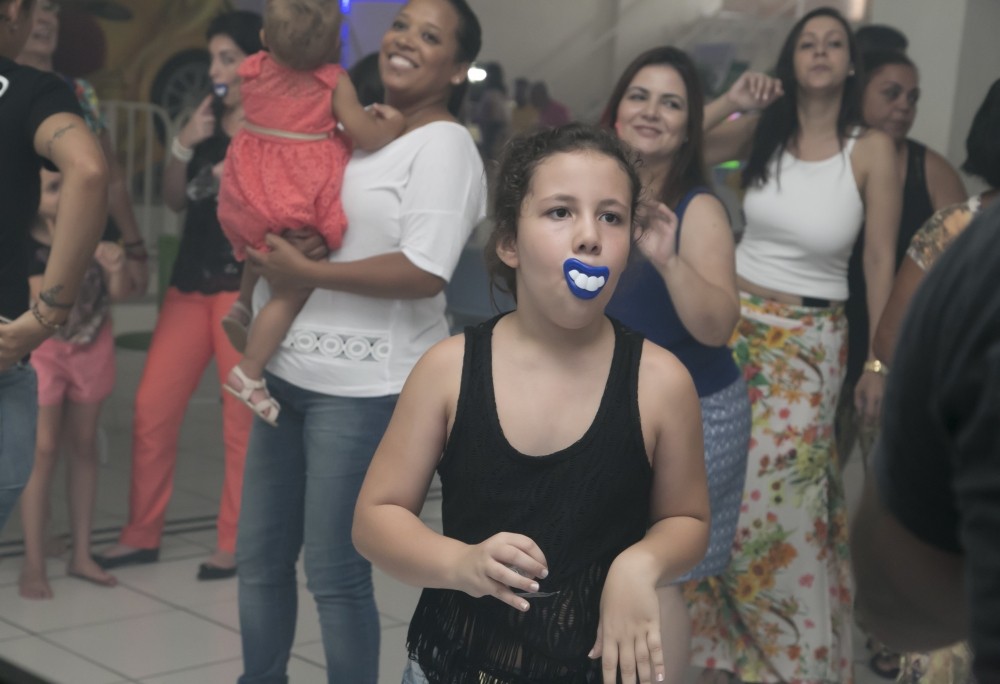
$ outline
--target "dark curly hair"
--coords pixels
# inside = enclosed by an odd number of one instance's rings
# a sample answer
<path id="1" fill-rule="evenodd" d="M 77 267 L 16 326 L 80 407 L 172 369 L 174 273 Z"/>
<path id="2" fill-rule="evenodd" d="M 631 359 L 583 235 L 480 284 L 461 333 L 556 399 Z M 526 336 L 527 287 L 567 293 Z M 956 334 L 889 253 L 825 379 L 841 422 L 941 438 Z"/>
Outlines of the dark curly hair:
<path id="1" fill-rule="evenodd" d="M 530 192 L 535 169 L 546 159 L 556 154 L 583 151 L 590 151 L 604 155 L 616 161 L 628 177 L 631 190 L 630 220 L 635 225 L 642 187 L 636 168 L 635 155 L 608 130 L 580 123 L 572 123 L 560 127 L 544 129 L 526 136 L 515 137 L 504 147 L 499 163 L 498 181 L 493 202 L 494 227 L 484 248 L 484 256 L 492 285 L 517 299 L 515 270 L 501 261 L 496 248 L 516 241 L 523 202 Z"/>

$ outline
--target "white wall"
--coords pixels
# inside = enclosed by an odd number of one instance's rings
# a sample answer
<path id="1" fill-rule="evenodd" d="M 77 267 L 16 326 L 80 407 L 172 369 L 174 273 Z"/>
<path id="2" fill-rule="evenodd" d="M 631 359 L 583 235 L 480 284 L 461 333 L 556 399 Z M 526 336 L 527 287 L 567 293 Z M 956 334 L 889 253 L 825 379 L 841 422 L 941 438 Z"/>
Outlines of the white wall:
<path id="1" fill-rule="evenodd" d="M 545 81 L 553 98 L 566 104 L 576 114 L 587 109 L 610 77 L 609 72 L 613 64 L 611 44 L 594 45 L 607 26 L 612 23 L 617 9 L 617 0 L 470 0 L 470 4 L 478 16 L 483 28 L 484 38 L 480 61 L 497 61 L 503 66 L 508 87 L 519 77 Z"/>
<path id="2" fill-rule="evenodd" d="M 904 32 L 909 40 L 908 54 L 920 69 L 922 93 L 916 121 L 911 135 L 943 154 L 957 167 L 965 159 L 965 139 L 972 119 L 991 83 L 1000 76 L 1000 43 L 997 39 L 997 32 L 1000 27 L 1000 1 L 990 0 L 873 0 L 871 21 L 895 26 Z M 981 189 L 981 184 L 973 179 L 965 178 L 970 193 Z"/>
<path id="3" fill-rule="evenodd" d="M 953 111 L 953 122 L 948 148 L 949 158 L 957 165 L 964 161 L 966 155 L 965 140 L 973 118 L 993 82 L 1000 78 L 1000 42 L 997 37 L 1000 30 L 1000 0 L 968 0 L 964 29 L 960 42 L 961 54 Z M 979 179 L 966 179 L 971 191 L 980 191 L 985 188 Z"/>
<path id="4" fill-rule="evenodd" d="M 503 65 L 509 86 L 517 76 L 546 81 L 552 96 L 568 105 L 579 118 L 592 119 L 598 115 L 617 77 L 629 62 L 643 50 L 659 45 L 680 42 L 686 29 L 703 14 L 716 11 L 723 0 L 544 0 L 469 0 L 483 26 L 485 40 L 480 61 L 498 61 Z"/>

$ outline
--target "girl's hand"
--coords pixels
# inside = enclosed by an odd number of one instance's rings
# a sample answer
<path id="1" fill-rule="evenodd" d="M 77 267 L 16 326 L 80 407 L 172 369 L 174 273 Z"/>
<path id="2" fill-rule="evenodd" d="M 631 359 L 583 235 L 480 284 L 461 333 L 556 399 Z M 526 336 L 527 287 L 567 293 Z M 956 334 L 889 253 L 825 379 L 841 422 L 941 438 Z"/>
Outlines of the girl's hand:
<path id="1" fill-rule="evenodd" d="M 221 180 L 223 174 L 224 168 L 224 160 L 215 164 L 212 168 L 212 173 L 215 178 Z"/>
<path id="2" fill-rule="evenodd" d="M 330 252 L 330 250 L 322 236 L 315 230 L 311 228 L 304 228 L 300 229 L 291 229 L 285 230 L 281 236 L 301 253 L 311 260 L 319 260 L 326 259 Z"/>
<path id="3" fill-rule="evenodd" d="M 544 578 L 548 575 L 546 559 L 537 544 L 527 536 L 511 533 L 501 532 L 476 545 L 468 546 L 458 565 L 457 589 L 475 597 L 490 595 L 521 611 L 528 610 L 529 605 L 526 599 L 517 595 L 513 589 L 525 592 L 535 592 L 540 589 L 534 578 Z"/>
<path id="4" fill-rule="evenodd" d="M 655 588 L 656 575 L 628 556 L 627 550 L 615 560 L 610 569 L 602 593 L 598 631 L 594 646 L 589 655 L 593 659 L 602 658 L 603 684 L 615 684 L 620 669 L 623 684 L 661 682 L 665 676 L 660 624 L 659 603 Z"/>
<path id="5" fill-rule="evenodd" d="M 659 270 L 669 268 L 673 260 L 677 255 L 676 247 L 678 223 L 676 215 L 664 204 L 660 202 L 647 204 L 644 208 L 643 227 L 637 230 L 636 235 L 637 239 L 636 244 L 642 254 Z"/>
<path id="6" fill-rule="evenodd" d="M 212 135 L 215 129 L 216 121 L 211 107 L 213 95 L 209 94 L 198 106 L 178 135 L 179 142 L 186 147 L 192 149 L 198 144 Z"/>
<path id="7" fill-rule="evenodd" d="M 874 372 L 864 371 L 860 377 L 855 387 L 854 402 L 859 415 L 867 422 L 877 422 L 880 416 L 882 401 L 885 390 L 885 376 Z"/>
<path id="8" fill-rule="evenodd" d="M 94 257 L 103 269 L 109 272 L 114 273 L 123 269 L 125 265 L 125 252 L 121 245 L 117 243 L 108 241 L 100 241 L 95 250 Z"/>
<path id="9" fill-rule="evenodd" d="M 404 118 L 401 112 L 394 107 L 380 103 L 374 103 L 369 106 L 368 110 L 374 118 L 389 121 L 398 121 L 402 128 Z"/>
<path id="10" fill-rule="evenodd" d="M 744 71 L 730 87 L 726 94 L 728 100 L 742 112 L 764 109 L 784 94 L 781 80 L 759 72 Z"/>
<path id="11" fill-rule="evenodd" d="M 311 261 L 286 239 L 269 233 L 266 237 L 267 245 L 271 248 L 271 252 L 261 252 L 248 247 L 246 251 L 248 265 L 258 274 L 266 279 L 273 290 L 284 290 L 307 289 L 311 287 L 305 275 Z"/>

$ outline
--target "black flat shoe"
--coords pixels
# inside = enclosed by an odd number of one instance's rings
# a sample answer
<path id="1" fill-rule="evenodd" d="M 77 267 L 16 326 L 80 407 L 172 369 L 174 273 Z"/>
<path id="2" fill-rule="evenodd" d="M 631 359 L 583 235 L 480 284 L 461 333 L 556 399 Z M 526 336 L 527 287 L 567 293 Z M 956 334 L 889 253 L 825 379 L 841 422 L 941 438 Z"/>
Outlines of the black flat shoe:
<path id="1" fill-rule="evenodd" d="M 116 568 L 128 565 L 145 564 L 157 562 L 159 557 L 159 548 L 151 549 L 139 549 L 130 553 L 112 557 L 97 555 L 93 555 L 92 557 L 99 567 L 105 570 Z"/>
<path id="2" fill-rule="evenodd" d="M 207 563 L 201 563 L 199 567 L 197 579 L 203 581 L 227 579 L 233 577 L 237 574 L 237 569 L 235 566 L 230 568 L 223 568 Z"/>

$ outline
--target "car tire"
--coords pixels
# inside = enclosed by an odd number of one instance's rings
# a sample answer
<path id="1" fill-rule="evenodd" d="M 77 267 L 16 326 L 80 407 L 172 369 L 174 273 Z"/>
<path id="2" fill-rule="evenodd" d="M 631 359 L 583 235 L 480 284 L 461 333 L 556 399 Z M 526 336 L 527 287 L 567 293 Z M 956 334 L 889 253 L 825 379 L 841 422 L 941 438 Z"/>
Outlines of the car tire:
<path id="1" fill-rule="evenodd" d="M 210 61 L 209 53 L 205 50 L 192 49 L 179 53 L 168 60 L 156 75 L 150 92 L 150 101 L 166 110 L 170 121 L 176 121 L 180 115 L 194 110 L 206 94 L 210 92 L 210 80 L 208 76 Z M 166 132 L 162 123 L 156 119 L 156 132 L 160 142 L 164 142 Z"/>

